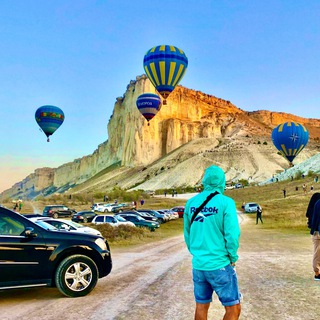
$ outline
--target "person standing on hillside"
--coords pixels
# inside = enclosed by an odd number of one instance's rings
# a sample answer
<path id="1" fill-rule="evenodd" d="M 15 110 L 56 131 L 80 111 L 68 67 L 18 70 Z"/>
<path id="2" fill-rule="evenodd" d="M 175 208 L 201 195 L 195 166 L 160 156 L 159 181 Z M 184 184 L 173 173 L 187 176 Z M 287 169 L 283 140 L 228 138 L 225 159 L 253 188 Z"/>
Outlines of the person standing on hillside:
<path id="1" fill-rule="evenodd" d="M 307 194 L 307 185 L 305 184 L 303 184 L 302 188 L 305 195 Z"/>
<path id="2" fill-rule="evenodd" d="M 237 276 L 235 269 L 235 264 L 239 258 L 237 253 L 239 245 L 240 229 L 234 200 L 224 195 L 223 194 L 226 183 L 225 174 L 223 170 L 216 166 L 211 166 L 205 170 L 202 182 L 204 189 L 203 191 L 187 201 L 184 212 L 184 236 L 187 247 L 193 257 L 192 262 L 193 271 L 194 294 L 196 303 L 195 316 L 194 320 L 202 320 L 207 319 L 209 307 L 212 300 L 213 291 L 216 293 L 220 301 L 225 308 L 224 320 L 235 320 L 239 319 L 241 310 L 240 299 Z"/>
<path id="3" fill-rule="evenodd" d="M 320 281 L 320 193 L 314 193 L 311 198 L 307 209 L 306 216 L 308 220 L 307 223 L 309 229 L 310 227 L 310 232 L 312 239 L 314 249 L 313 252 L 313 264 L 314 276 L 314 280 Z"/>
<path id="4" fill-rule="evenodd" d="M 286 197 L 286 188 L 283 189 L 283 195 L 285 199 Z"/>
<path id="5" fill-rule="evenodd" d="M 256 224 L 258 224 L 258 220 L 260 220 L 263 225 L 262 216 L 262 210 L 260 206 L 258 206 L 256 212 Z"/>

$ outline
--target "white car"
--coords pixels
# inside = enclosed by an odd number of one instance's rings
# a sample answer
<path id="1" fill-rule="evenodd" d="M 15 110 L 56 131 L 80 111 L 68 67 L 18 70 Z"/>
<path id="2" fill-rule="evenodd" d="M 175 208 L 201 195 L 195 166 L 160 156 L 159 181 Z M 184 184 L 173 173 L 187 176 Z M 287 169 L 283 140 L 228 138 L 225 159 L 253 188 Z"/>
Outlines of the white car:
<path id="1" fill-rule="evenodd" d="M 103 224 L 107 223 L 113 226 L 115 226 L 126 225 L 135 227 L 135 226 L 132 222 L 128 221 L 121 217 L 116 215 L 117 216 L 105 215 L 97 215 L 92 221 L 93 224 Z"/>
<path id="2" fill-rule="evenodd" d="M 32 221 L 36 223 L 39 221 L 42 221 L 49 224 L 53 226 L 58 230 L 74 232 L 87 233 L 101 236 L 101 233 L 97 230 L 96 229 L 81 225 L 81 224 L 68 220 L 60 219 L 56 219 L 41 217 L 34 217 L 32 218 L 28 218 Z"/>
<path id="3" fill-rule="evenodd" d="M 261 206 L 259 204 L 255 203 L 246 203 L 244 209 L 246 213 L 255 213 L 257 211 L 258 207 L 261 208 Z"/>
<path id="4" fill-rule="evenodd" d="M 105 204 L 101 206 L 99 206 L 96 210 L 96 211 L 104 213 L 107 212 L 112 212 L 112 208 L 118 205 L 119 204 L 116 204 L 112 203 L 114 204 L 107 203 L 109 204 Z"/>
<path id="5" fill-rule="evenodd" d="M 99 211 L 99 209 L 103 207 L 106 203 L 105 202 L 102 202 L 98 203 L 94 203 L 91 208 L 92 208 L 93 211 Z"/>
<path id="6" fill-rule="evenodd" d="M 172 211 L 169 209 L 160 209 L 162 210 L 158 210 L 156 211 L 163 212 L 170 218 L 167 220 L 172 220 L 179 219 L 179 215 L 178 212 Z"/>

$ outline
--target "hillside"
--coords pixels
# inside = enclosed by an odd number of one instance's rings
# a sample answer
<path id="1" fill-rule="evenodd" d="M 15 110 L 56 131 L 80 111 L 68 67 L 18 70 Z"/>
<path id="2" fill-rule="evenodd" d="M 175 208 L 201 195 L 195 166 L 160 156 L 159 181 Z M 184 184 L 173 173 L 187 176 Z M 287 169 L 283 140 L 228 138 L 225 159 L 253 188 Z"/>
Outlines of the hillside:
<path id="1" fill-rule="evenodd" d="M 318 140 L 320 136 L 320 120 L 301 118 L 290 114 L 271 112 L 264 110 L 252 112 L 243 111 L 228 101 L 180 86 L 169 96 L 168 103 L 148 125 L 137 109 L 135 102 L 138 96 L 145 92 L 156 92 L 148 79 L 143 75 L 130 82 L 123 96 L 116 99 L 113 114 L 108 123 L 108 140 L 98 146 L 94 153 L 65 164 L 57 168 L 40 168 L 1 194 L 0 198 L 33 198 L 39 195 L 49 195 L 53 193 L 69 193 L 97 191 L 105 191 L 116 186 L 126 189 L 153 189 L 192 186 L 199 184 L 204 168 L 213 163 L 220 165 L 226 172 L 228 180 L 245 179 L 256 183 L 264 181 L 288 167 L 287 163 L 276 151 L 270 138 L 272 129 L 280 123 L 288 120 L 297 121 L 305 125 L 310 133 L 310 139 L 307 146 L 293 163 L 298 164 L 318 153 Z"/>
<path id="2" fill-rule="evenodd" d="M 117 186 L 129 190 L 141 189 L 145 190 L 170 189 L 178 187 L 200 186 L 204 169 L 213 164 L 219 165 L 225 170 L 228 181 L 237 181 L 241 179 L 247 180 L 251 183 L 256 183 L 268 181 L 280 172 L 284 172 L 288 167 L 287 161 L 285 160 L 275 152 L 270 140 L 266 145 L 262 143 L 258 144 L 259 139 L 255 141 L 251 138 L 227 139 L 215 140 L 202 138 L 188 143 L 180 147 L 164 157 L 147 166 L 139 166 L 131 168 L 127 167 L 120 167 L 102 175 L 92 178 L 86 182 L 72 189 L 71 193 L 83 192 L 104 191 Z M 301 164 L 297 165 L 288 172 L 304 172 L 304 161 L 315 153 L 310 150 L 306 151 L 300 157 Z M 314 172 L 320 171 L 320 162 L 313 160 L 311 167 Z M 268 140 L 264 138 L 261 142 L 265 142 Z M 311 170 L 308 166 L 306 173 Z"/>

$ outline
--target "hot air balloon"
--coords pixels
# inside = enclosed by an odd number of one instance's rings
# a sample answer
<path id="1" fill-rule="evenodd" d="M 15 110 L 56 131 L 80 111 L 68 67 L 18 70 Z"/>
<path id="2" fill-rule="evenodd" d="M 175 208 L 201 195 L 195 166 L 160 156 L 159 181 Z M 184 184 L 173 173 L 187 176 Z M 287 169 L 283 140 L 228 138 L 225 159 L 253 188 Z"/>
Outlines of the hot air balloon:
<path id="1" fill-rule="evenodd" d="M 46 105 L 38 108 L 35 113 L 35 119 L 38 124 L 47 137 L 47 141 L 49 142 L 50 141 L 49 136 L 51 135 L 60 127 L 64 120 L 65 116 L 64 117 L 64 112 L 59 108 L 55 106 L 50 105 Z"/>
<path id="2" fill-rule="evenodd" d="M 166 105 L 166 100 L 169 95 L 174 89 L 176 85 L 180 82 L 184 75 L 186 71 L 188 64 L 188 59 L 185 54 L 182 50 L 174 46 L 166 45 L 161 45 L 152 48 L 145 54 L 143 63 L 144 69 L 149 79 L 164 100 L 163 104 Z"/>
<path id="3" fill-rule="evenodd" d="M 309 133 L 307 129 L 300 123 L 294 122 L 289 121 L 278 125 L 277 127 L 273 129 L 272 134 L 272 139 L 275 146 L 281 153 L 289 162 L 291 167 L 293 159 L 303 150 L 303 148 L 307 145 L 309 137 Z"/>
<path id="4" fill-rule="evenodd" d="M 154 117 L 161 108 L 161 99 L 158 95 L 151 93 L 146 93 L 142 94 L 137 98 L 136 103 L 138 109 L 148 122 L 148 126 L 149 125 L 149 121 Z"/>

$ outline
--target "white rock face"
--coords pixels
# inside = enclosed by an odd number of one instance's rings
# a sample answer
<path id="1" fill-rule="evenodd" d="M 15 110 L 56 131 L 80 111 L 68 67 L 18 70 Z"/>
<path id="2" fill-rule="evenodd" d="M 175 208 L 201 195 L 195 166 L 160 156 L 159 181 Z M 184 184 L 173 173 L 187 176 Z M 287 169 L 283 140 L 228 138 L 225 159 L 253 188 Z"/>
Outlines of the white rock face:
<path id="1" fill-rule="evenodd" d="M 292 120 L 306 124 L 311 137 L 320 137 L 320 120 L 299 118 L 293 115 L 266 111 L 246 112 L 236 107 L 228 101 L 193 90 L 178 86 L 171 94 L 156 116 L 151 120 L 149 125 L 136 107 L 136 101 L 139 95 L 148 92 L 155 93 L 155 89 L 144 74 L 130 82 L 124 95 L 116 99 L 113 113 L 108 124 L 108 140 L 98 146 L 94 153 L 65 164 L 55 169 L 47 168 L 38 169 L 23 180 L 1 194 L 0 198 L 17 196 L 30 197 L 37 195 L 41 191 L 50 193 L 55 191 L 62 192 L 82 183 L 108 167 L 122 168 L 122 173 L 135 168 L 149 167 L 149 169 L 136 177 L 118 179 L 118 185 L 124 188 L 129 188 L 140 183 L 140 187 L 146 189 L 162 188 L 181 185 L 191 185 L 197 183 L 204 168 L 213 163 L 221 165 L 226 172 L 228 179 L 248 179 L 259 181 L 266 179 L 274 172 L 285 167 L 286 161 L 274 152 L 270 151 L 273 147 L 270 138 L 271 130 L 281 122 Z M 315 155 L 315 149 L 306 148 L 301 159 Z M 268 142 L 268 151 L 254 144 L 259 140 Z M 184 156 L 177 152 L 181 146 L 187 146 L 184 150 Z M 110 183 L 106 176 L 100 181 L 105 181 L 104 188 Z M 96 181 L 96 187 L 102 183 Z M 164 170 L 170 166 L 170 171 Z M 161 160 L 160 164 L 153 164 Z M 206 149 L 211 151 L 206 154 Z M 116 181 L 113 176 L 111 181 Z"/>

